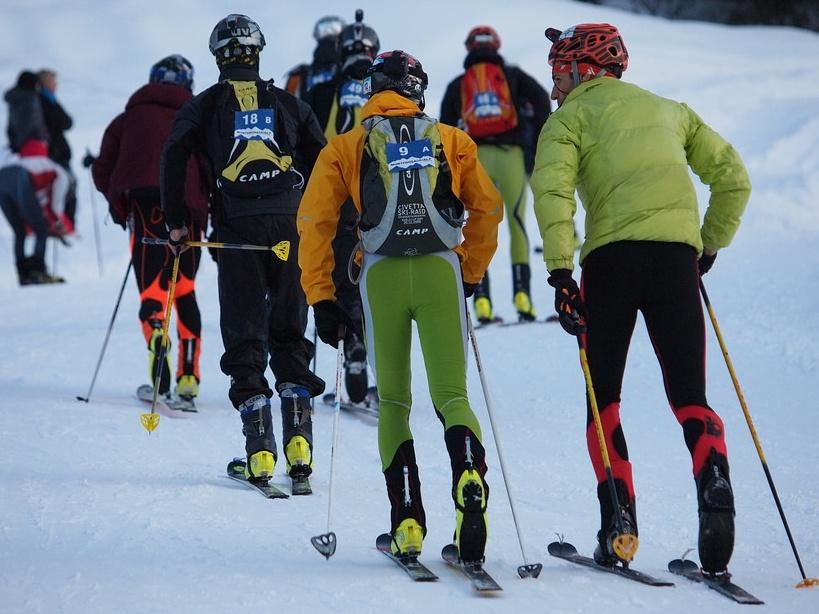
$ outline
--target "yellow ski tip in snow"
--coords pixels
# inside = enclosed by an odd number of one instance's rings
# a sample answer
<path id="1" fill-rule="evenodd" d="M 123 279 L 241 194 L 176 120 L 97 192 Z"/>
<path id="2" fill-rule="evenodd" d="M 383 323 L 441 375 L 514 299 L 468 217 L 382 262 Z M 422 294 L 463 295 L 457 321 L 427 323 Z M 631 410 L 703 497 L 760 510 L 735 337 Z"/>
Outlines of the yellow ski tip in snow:
<path id="1" fill-rule="evenodd" d="M 287 261 L 289 256 L 290 246 L 290 241 L 284 240 L 274 245 L 271 249 L 279 259 L 283 261 Z"/>
<path id="2" fill-rule="evenodd" d="M 159 423 L 160 419 L 160 415 L 157 413 L 143 413 L 140 417 L 140 421 L 143 427 L 150 433 L 156 429 Z"/>

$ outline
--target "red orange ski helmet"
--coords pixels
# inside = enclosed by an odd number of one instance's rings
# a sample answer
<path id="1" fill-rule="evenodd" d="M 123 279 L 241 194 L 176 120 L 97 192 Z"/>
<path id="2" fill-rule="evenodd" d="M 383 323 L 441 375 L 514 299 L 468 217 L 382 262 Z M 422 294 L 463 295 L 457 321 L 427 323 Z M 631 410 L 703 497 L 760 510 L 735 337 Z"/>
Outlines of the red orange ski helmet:
<path id="1" fill-rule="evenodd" d="M 563 31 L 552 28 L 546 28 L 545 35 L 552 43 L 547 62 L 553 67 L 553 72 L 571 72 L 571 63 L 590 65 L 596 72 L 603 68 L 618 77 L 628 68 L 628 52 L 617 27 L 606 23 L 587 23 L 573 26 Z"/>
<path id="2" fill-rule="evenodd" d="M 496 30 L 490 26 L 484 25 L 473 27 L 468 34 L 465 44 L 468 51 L 472 51 L 478 48 L 490 49 L 497 52 L 501 45 L 501 40 Z"/>

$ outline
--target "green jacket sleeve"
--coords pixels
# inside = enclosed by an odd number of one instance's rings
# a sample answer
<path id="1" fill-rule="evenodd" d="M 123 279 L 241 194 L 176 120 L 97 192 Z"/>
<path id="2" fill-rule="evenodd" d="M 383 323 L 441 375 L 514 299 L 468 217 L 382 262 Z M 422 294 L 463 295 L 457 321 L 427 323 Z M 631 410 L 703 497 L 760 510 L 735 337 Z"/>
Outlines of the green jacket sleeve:
<path id="1" fill-rule="evenodd" d="M 578 136 L 557 112 L 547 120 L 540 134 L 531 182 L 534 198 L 534 207 L 540 233 L 543 240 L 543 256 L 548 270 L 563 269 L 573 270 L 573 261 L 575 244 L 573 219 L 576 209 L 575 192 L 579 163 L 579 143 Z"/>
<path id="2" fill-rule="evenodd" d="M 689 120 L 689 133 L 686 142 L 686 155 L 691 168 L 701 181 L 709 186 L 711 194 L 701 230 L 702 243 L 705 248 L 716 250 L 728 246 L 732 240 L 740 223 L 740 219 L 749 198 L 751 187 L 747 170 L 735 149 L 718 134 L 704 123 L 699 116 L 683 104 Z"/>

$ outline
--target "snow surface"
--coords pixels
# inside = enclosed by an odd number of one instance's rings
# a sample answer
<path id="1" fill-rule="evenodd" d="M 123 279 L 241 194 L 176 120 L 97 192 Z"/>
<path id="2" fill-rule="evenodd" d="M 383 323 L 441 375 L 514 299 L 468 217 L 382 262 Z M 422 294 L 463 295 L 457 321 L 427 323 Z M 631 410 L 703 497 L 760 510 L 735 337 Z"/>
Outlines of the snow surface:
<path id="1" fill-rule="evenodd" d="M 416 407 L 412 416 L 429 525 L 423 558 L 442 580 L 415 587 L 373 547 L 376 535 L 388 527 L 388 511 L 372 419 L 342 414 L 337 455 L 333 527 L 338 535 L 338 553 L 327 562 L 310 546 L 310 536 L 326 531 L 332 411 L 319 404 L 315 417 L 316 466 L 313 497 L 270 502 L 222 477 L 227 460 L 244 451 L 239 419 L 226 400 L 227 378 L 221 374 L 215 266 L 205 257 L 198 280 L 204 330 L 200 413 L 188 419 L 163 419 L 150 438 L 139 424 L 140 405 L 132 392 L 146 380 L 146 353 L 137 322 L 137 293 L 130 279 L 90 404 L 78 403 L 74 396 L 86 394 L 128 260 L 126 235 L 109 220 L 100 223 L 105 276 L 98 276 L 92 220 L 93 201 L 101 221 L 106 208 L 78 161 L 81 239 L 70 249 L 59 249 L 58 271 L 70 280 L 65 286 L 18 288 L 13 273 L 9 225 L 0 222 L 0 339 L 0 384 L 5 392 L 0 403 L 0 612 L 453 612 L 723 612 L 734 606 L 713 592 L 680 579 L 675 588 L 648 588 L 549 558 L 545 549 L 558 533 L 590 553 L 598 520 L 595 484 L 584 439 L 584 389 L 573 340 L 556 326 L 536 325 L 478 332 L 528 560 L 545 564 L 539 580 L 519 580 L 514 570 L 522 561 L 476 371 L 470 368 L 470 395 L 486 434 L 492 492 L 487 567 L 505 588 L 502 594 L 482 599 L 437 557 L 454 527 L 447 456 L 426 389 L 419 351 L 414 353 Z M 197 92 L 214 81 L 217 74 L 206 46 L 212 25 L 227 12 L 247 12 L 259 21 L 268 40 L 261 71 L 276 78 L 311 55 L 311 25 L 320 15 L 339 12 L 349 20 L 358 5 L 381 36 L 383 48 L 405 48 L 416 54 L 430 73 L 429 110 L 436 114 L 444 86 L 461 68 L 464 35 L 473 24 L 492 23 L 503 37 L 505 55 L 548 85 L 543 28 L 607 20 L 620 26 L 632 56 L 626 79 L 688 104 L 738 148 L 749 168 L 755 189 L 736 239 L 705 280 L 808 575 L 819 575 L 817 373 L 819 369 L 819 153 L 819 34 L 787 27 L 737 27 L 662 20 L 569 1 L 443 2 L 386 3 L 320 1 L 296 5 L 167 0 L 161 3 L 84 1 L 6 0 L 7 16 L 0 41 L 0 83 L 12 85 L 20 68 L 54 67 L 60 72 L 62 100 L 76 121 L 69 136 L 78 159 L 86 147 L 97 152 L 103 129 L 147 77 L 149 65 L 171 52 L 190 57 L 197 70 Z M 664 397 L 659 369 L 642 325 L 637 325 L 624 383 L 622 417 L 633 460 L 638 494 L 641 546 L 634 566 L 664 578 L 666 562 L 696 544 L 696 501 L 688 451 Z M 709 400 L 726 421 L 737 507 L 737 544 L 731 567 L 737 581 L 763 599 L 769 612 L 817 612 L 818 590 L 794 590 L 800 577 L 718 346 L 709 331 Z M 506 228 L 492 269 L 495 304 L 502 315 L 512 316 Z M 533 255 L 534 300 L 543 315 L 550 312 L 552 295 L 537 257 Z M 332 383 L 335 355 L 327 346 L 319 347 L 319 374 Z M 539 245 L 530 211 L 529 236 Z"/>

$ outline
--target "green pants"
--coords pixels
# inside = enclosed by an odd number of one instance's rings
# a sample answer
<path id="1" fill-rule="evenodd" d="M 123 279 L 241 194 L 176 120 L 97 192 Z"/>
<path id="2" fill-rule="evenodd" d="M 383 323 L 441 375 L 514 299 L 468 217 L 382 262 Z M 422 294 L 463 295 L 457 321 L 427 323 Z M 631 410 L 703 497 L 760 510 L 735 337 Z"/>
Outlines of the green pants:
<path id="1" fill-rule="evenodd" d="M 478 158 L 500 192 L 505 204 L 505 211 L 510 233 L 510 255 L 512 264 L 529 264 L 529 246 L 525 223 L 527 203 L 527 179 L 525 170 L 523 150 L 520 146 L 504 145 L 478 145 Z"/>
<path id="2" fill-rule="evenodd" d="M 413 437 L 408 423 L 411 406 L 411 350 L 412 320 L 416 322 L 425 364 L 430 394 L 435 408 L 443 418 L 445 430 L 456 425 L 466 426 L 480 439 L 480 426 L 468 402 L 466 383 L 466 314 L 459 261 L 456 254 L 450 251 L 414 257 L 387 257 L 365 254 L 360 286 L 365 317 L 368 357 L 376 378 L 380 402 L 378 433 L 382 470 L 386 470 L 400 445 Z"/>

